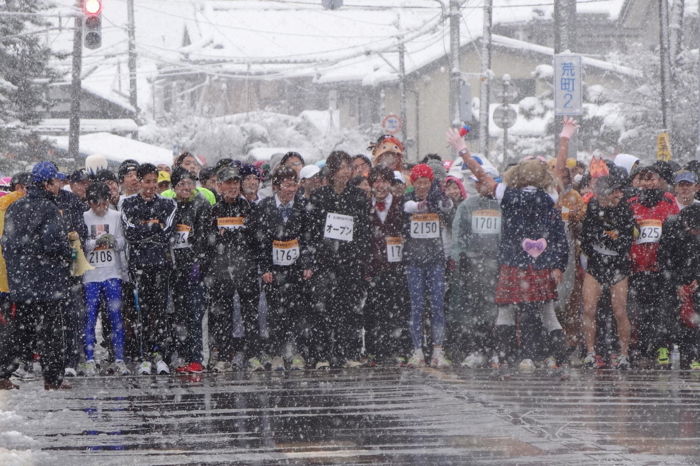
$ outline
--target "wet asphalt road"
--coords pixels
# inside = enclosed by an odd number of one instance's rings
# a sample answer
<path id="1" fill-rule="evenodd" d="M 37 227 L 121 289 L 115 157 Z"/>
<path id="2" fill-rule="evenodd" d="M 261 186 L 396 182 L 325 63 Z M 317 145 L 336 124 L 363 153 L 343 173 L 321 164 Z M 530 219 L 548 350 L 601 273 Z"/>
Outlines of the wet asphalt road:
<path id="1" fill-rule="evenodd" d="M 26 382 L 19 391 L 0 392 L 0 462 L 24 464 L 309 464 L 349 463 L 355 464 L 700 464 L 700 374 L 665 371 L 628 372 L 572 370 L 567 381 L 546 373 L 516 373 L 507 378 L 494 377 L 494 371 L 375 368 L 327 372 L 259 373 L 234 373 L 225 375 L 73 378 L 72 391 L 44 392 L 39 381 Z"/>

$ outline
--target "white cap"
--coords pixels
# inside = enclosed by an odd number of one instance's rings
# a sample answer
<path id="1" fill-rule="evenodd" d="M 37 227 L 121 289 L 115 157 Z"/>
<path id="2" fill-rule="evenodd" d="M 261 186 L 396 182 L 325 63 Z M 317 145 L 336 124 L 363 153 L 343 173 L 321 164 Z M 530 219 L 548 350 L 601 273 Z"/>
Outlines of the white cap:
<path id="1" fill-rule="evenodd" d="M 640 159 L 634 155 L 621 153 L 616 156 L 614 160 L 614 164 L 619 167 L 625 169 L 628 176 L 631 175 L 632 170 L 634 166 Z"/>
<path id="2" fill-rule="evenodd" d="M 406 184 L 406 182 L 402 172 L 400 171 L 395 171 L 393 172 L 394 176 L 394 179 L 397 180 L 401 181 L 404 184 Z"/>
<path id="3" fill-rule="evenodd" d="M 311 164 L 312 165 L 307 165 L 302 168 L 300 172 L 300 179 L 308 179 L 313 177 L 317 175 L 321 170 L 317 165 Z"/>

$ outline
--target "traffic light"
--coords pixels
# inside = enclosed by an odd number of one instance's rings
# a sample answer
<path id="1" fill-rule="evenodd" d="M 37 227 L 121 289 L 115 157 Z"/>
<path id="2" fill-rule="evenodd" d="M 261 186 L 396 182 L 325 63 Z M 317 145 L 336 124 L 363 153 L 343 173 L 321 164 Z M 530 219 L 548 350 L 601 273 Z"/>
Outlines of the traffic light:
<path id="1" fill-rule="evenodd" d="M 101 15 L 103 7 L 102 0 L 83 0 L 83 10 L 84 14 L 83 27 L 83 34 L 84 46 L 89 49 L 96 49 L 101 47 L 102 42 L 101 19 Z"/>

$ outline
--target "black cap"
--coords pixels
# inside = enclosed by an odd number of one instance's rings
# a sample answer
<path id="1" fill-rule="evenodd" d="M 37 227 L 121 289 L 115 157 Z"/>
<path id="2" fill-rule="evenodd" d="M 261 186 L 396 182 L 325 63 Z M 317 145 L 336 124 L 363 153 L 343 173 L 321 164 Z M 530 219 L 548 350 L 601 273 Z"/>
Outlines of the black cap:
<path id="1" fill-rule="evenodd" d="M 119 167 L 118 172 L 119 181 L 123 180 L 124 176 L 131 170 L 138 170 L 140 164 L 135 160 L 131 159 L 127 159 L 122 162 Z"/>
<path id="2" fill-rule="evenodd" d="M 118 182 L 117 176 L 110 170 L 106 169 L 101 169 L 96 173 L 95 177 L 96 181 L 104 182 L 111 181 Z"/>
<path id="3" fill-rule="evenodd" d="M 225 167 L 218 171 L 217 175 L 217 179 L 222 182 L 234 179 L 240 180 L 241 176 L 238 168 L 234 167 Z"/>
<path id="4" fill-rule="evenodd" d="M 244 164 L 240 167 L 239 174 L 242 179 L 245 178 L 250 175 L 254 175 L 259 178 L 260 178 L 260 173 L 256 167 L 251 164 Z"/>
<path id="5" fill-rule="evenodd" d="M 177 167 L 173 172 L 171 176 L 171 184 L 174 188 L 182 179 L 190 179 L 193 181 L 197 181 L 197 177 L 196 174 L 192 173 L 185 169 L 181 167 Z"/>
<path id="6" fill-rule="evenodd" d="M 91 178 L 88 172 L 85 168 L 80 169 L 76 170 L 69 176 L 69 181 L 72 183 L 80 182 L 85 181 L 89 181 Z"/>

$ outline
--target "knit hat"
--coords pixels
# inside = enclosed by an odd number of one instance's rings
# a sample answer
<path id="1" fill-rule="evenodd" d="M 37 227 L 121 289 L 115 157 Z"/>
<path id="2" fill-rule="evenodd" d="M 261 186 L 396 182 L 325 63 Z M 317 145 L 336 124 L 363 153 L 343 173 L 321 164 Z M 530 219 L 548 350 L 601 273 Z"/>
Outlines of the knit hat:
<path id="1" fill-rule="evenodd" d="M 418 164 L 413 167 L 410 173 L 410 177 L 412 184 L 419 178 L 423 177 L 427 178 L 432 182 L 434 178 L 434 174 L 433 170 L 429 165 L 425 164 Z"/>
<path id="2" fill-rule="evenodd" d="M 251 164 L 243 164 L 240 169 L 239 172 L 241 178 L 243 179 L 250 175 L 255 175 L 256 177 L 260 178 L 260 173 L 256 167 Z"/>

